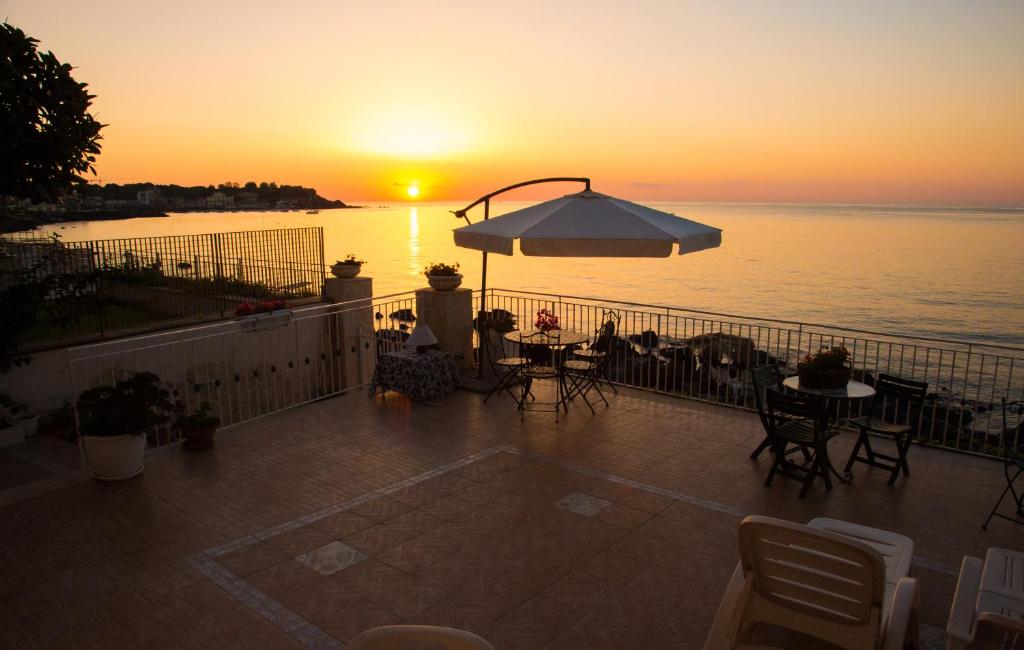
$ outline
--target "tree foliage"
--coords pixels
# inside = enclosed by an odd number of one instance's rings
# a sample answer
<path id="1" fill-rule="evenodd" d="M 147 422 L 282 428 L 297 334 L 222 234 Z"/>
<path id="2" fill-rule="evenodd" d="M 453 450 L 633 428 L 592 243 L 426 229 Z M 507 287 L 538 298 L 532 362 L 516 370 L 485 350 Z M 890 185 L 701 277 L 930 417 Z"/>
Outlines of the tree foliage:
<path id="1" fill-rule="evenodd" d="M 62 246 L 57 235 L 44 242 L 28 244 L 7 244 L 0 252 L 0 356 L 0 375 L 6 374 L 14 367 L 30 363 L 31 357 L 22 351 L 36 327 L 41 324 L 63 327 L 71 326 L 83 315 L 97 309 L 95 293 L 96 272 L 85 273 L 75 270 L 76 262 L 72 252 Z"/>
<path id="2" fill-rule="evenodd" d="M 87 92 L 87 85 L 73 79 L 71 65 L 60 62 L 52 52 L 37 51 L 37 40 L 26 35 L 23 31 L 5 22 L 0 25 L 0 172 L 0 195 L 37 200 L 55 200 L 62 192 L 85 183 L 82 173 L 95 173 L 94 164 L 100 149 L 100 130 L 104 127 L 88 112 L 94 96 Z"/>

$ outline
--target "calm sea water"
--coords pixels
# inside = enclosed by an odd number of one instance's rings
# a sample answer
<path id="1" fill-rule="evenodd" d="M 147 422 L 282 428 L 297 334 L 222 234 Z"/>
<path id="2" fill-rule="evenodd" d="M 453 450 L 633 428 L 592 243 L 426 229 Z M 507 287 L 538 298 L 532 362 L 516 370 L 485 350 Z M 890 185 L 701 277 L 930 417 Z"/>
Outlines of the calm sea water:
<path id="1" fill-rule="evenodd" d="M 758 317 L 772 317 L 887 332 L 1024 346 L 1024 210 L 981 210 L 832 205 L 685 203 L 651 202 L 651 206 L 724 229 L 721 248 L 662 259 L 580 259 L 490 255 L 488 286 L 664 305 Z M 479 287 L 482 255 L 453 245 L 451 230 L 463 223 L 449 212 L 465 204 L 421 203 L 347 210 L 323 210 L 317 216 L 296 212 L 195 213 L 119 221 L 70 223 L 55 227 L 67 241 L 323 225 L 327 263 L 351 253 L 369 260 L 362 273 L 374 278 L 376 295 L 423 287 L 422 267 L 433 261 L 460 262 L 468 286 Z M 494 216 L 528 205 L 520 202 L 498 202 L 491 207 Z"/>

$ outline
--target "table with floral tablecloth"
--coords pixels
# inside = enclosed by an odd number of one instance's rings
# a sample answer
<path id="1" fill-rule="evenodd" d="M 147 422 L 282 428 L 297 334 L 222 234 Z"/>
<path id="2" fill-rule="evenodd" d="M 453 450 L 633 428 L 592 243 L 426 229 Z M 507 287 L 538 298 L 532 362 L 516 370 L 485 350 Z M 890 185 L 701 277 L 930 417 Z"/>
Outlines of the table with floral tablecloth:
<path id="1" fill-rule="evenodd" d="M 452 356 L 447 352 L 435 350 L 417 353 L 415 349 L 405 349 L 383 353 L 378 359 L 370 389 L 371 396 L 379 389 L 396 391 L 404 394 L 414 401 L 426 401 L 440 397 L 454 390 L 458 382 L 458 372 Z"/>

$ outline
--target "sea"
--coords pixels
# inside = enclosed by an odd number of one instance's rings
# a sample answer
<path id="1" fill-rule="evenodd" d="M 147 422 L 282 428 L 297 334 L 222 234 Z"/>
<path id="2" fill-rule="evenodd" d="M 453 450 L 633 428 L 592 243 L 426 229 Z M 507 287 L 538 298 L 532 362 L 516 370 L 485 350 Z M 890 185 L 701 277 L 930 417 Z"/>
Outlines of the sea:
<path id="1" fill-rule="evenodd" d="M 517 250 L 513 256 L 489 255 L 488 287 L 666 306 L 757 318 L 770 318 L 859 329 L 894 335 L 919 336 L 995 345 L 1024 346 L 1024 209 L 863 205 L 645 202 L 649 206 L 723 229 L 721 247 L 692 254 L 655 259 L 526 257 Z M 482 253 L 455 247 L 451 230 L 465 224 L 451 213 L 465 204 L 424 202 L 323 210 L 316 214 L 300 212 L 198 212 L 112 221 L 71 222 L 44 226 L 39 230 L 59 233 L 65 241 L 191 234 L 322 225 L 327 265 L 351 253 L 367 261 L 361 274 L 373 278 L 375 295 L 395 294 L 425 286 L 423 267 L 432 262 L 459 263 L 467 287 L 480 287 Z M 530 202 L 492 202 L 492 217 L 518 209 Z M 483 218 L 479 207 L 468 215 L 473 222 Z"/>

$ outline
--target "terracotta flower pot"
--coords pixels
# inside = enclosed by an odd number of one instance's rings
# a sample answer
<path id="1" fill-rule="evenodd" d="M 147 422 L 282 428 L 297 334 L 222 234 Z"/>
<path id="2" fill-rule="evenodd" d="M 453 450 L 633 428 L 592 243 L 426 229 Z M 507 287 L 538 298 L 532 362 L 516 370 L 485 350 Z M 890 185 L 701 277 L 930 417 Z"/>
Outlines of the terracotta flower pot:
<path id="1" fill-rule="evenodd" d="M 189 450 L 204 449 L 210 447 L 214 444 L 214 436 L 217 429 L 217 425 L 208 425 L 206 426 L 182 429 L 182 435 L 184 439 L 182 447 Z"/>
<path id="2" fill-rule="evenodd" d="M 843 388 L 847 385 L 851 378 L 852 374 L 852 368 L 846 367 L 836 369 L 820 370 L 811 369 L 801 364 L 798 368 L 799 381 L 800 385 L 805 387 L 826 390 Z"/>
<path id="3" fill-rule="evenodd" d="M 453 275 L 437 276 L 427 275 L 428 282 L 431 287 L 438 291 L 453 291 L 461 285 L 463 277 L 462 274 L 457 274 Z"/>

